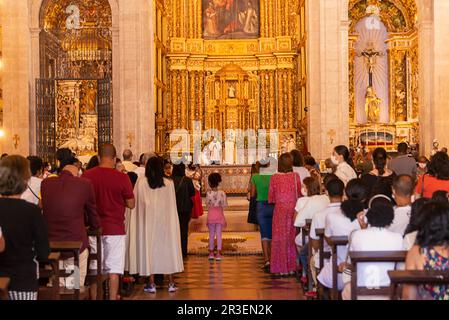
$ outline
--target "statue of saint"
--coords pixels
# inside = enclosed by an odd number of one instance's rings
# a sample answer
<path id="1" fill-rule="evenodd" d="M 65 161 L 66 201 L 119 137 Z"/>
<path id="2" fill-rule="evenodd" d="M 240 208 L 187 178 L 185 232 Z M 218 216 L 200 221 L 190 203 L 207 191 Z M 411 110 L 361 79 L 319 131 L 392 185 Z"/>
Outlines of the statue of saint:
<path id="1" fill-rule="evenodd" d="M 224 163 L 228 165 L 233 165 L 237 162 L 235 160 L 236 142 L 236 135 L 234 129 L 229 129 L 231 130 L 227 130 L 225 145 L 225 159 Z"/>
<path id="2" fill-rule="evenodd" d="M 95 114 L 96 110 L 96 99 L 97 91 L 94 87 L 93 83 L 91 82 L 90 81 L 84 91 L 84 95 L 82 99 L 82 113 L 91 114 Z"/>
<path id="3" fill-rule="evenodd" d="M 379 123 L 380 107 L 381 100 L 379 99 L 374 91 L 373 87 L 369 86 L 367 89 L 365 104 L 365 110 L 367 117 L 367 121 L 370 123 Z"/>
<path id="4" fill-rule="evenodd" d="M 231 85 L 228 90 L 228 98 L 232 98 L 232 99 L 236 98 L 236 90 L 234 86 L 232 85 Z"/>

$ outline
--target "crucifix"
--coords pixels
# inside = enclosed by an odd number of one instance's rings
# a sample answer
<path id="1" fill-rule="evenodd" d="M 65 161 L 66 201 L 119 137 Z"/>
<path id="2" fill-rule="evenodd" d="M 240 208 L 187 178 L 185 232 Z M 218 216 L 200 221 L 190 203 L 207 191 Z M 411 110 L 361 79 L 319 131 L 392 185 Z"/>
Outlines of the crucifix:
<path id="1" fill-rule="evenodd" d="M 13 144 L 15 148 L 16 149 L 17 149 L 19 144 L 20 138 L 18 134 L 15 134 L 13 137 Z"/>
<path id="2" fill-rule="evenodd" d="M 362 53 L 358 56 L 363 56 L 366 60 L 368 68 L 369 76 L 369 86 L 372 87 L 373 85 L 373 76 L 374 68 L 376 64 L 377 57 L 384 56 L 384 53 L 377 51 L 374 50 L 374 46 L 371 42 L 368 46 L 368 48 L 361 52 Z"/>

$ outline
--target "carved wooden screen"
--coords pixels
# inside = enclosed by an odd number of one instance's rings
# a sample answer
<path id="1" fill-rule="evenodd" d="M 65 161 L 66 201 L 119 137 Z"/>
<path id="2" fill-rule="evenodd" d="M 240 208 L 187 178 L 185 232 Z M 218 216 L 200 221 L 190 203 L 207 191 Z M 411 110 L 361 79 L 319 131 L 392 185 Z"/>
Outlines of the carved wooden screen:
<path id="1" fill-rule="evenodd" d="M 98 147 L 106 143 L 112 143 L 112 114 L 111 101 L 112 97 L 111 90 L 111 81 L 109 78 L 98 80 L 97 109 L 98 107 Z"/>
<path id="2" fill-rule="evenodd" d="M 49 79 L 36 79 L 36 125 L 37 147 L 37 152 L 38 156 L 54 165 L 56 163 L 55 154 L 56 149 L 55 124 L 55 80 Z"/>

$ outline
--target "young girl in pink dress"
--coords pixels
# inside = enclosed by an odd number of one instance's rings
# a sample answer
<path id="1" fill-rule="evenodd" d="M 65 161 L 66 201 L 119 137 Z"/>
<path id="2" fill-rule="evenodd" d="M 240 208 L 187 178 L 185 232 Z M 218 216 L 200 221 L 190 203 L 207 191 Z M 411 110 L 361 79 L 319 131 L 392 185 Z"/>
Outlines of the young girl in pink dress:
<path id="1" fill-rule="evenodd" d="M 226 222 L 223 209 L 227 207 L 227 198 L 225 192 L 217 189 L 222 181 L 220 174 L 216 173 L 212 173 L 208 178 L 209 185 L 211 189 L 207 192 L 206 199 L 206 204 L 208 208 L 208 216 L 207 223 L 209 230 L 209 249 L 210 251 L 209 260 L 215 260 L 219 261 L 222 260 L 221 249 L 222 251 L 222 231 L 226 226 Z M 215 236 L 217 240 L 217 255 L 214 256 L 215 240 Z"/>

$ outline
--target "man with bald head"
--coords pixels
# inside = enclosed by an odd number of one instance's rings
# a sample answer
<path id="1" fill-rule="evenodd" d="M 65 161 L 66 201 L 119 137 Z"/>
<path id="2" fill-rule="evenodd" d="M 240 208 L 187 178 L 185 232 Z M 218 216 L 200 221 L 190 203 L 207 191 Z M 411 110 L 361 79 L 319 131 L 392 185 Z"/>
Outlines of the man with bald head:
<path id="1" fill-rule="evenodd" d="M 100 166 L 87 171 L 83 176 L 92 182 L 96 196 L 97 208 L 103 231 L 102 241 L 103 249 L 103 272 L 109 276 L 110 300 L 118 300 L 119 276 L 124 273 L 126 236 L 125 227 L 125 208 L 133 209 L 135 206 L 135 202 L 132 185 L 128 175 L 120 172 L 115 169 L 116 161 L 116 150 L 114 146 L 110 144 L 104 144 L 99 149 Z"/>
<path id="2" fill-rule="evenodd" d="M 124 166 L 126 171 L 128 172 L 132 172 L 138 167 L 132 162 L 133 160 L 133 154 L 131 150 L 127 149 L 123 151 L 123 159 L 122 163 Z"/>
<path id="3" fill-rule="evenodd" d="M 412 177 L 408 175 L 400 175 L 394 178 L 393 185 L 393 196 L 397 205 L 395 208 L 395 214 L 394 221 L 388 229 L 393 232 L 399 233 L 403 236 L 408 225 L 410 220 L 411 209 L 412 201 L 412 196 L 414 192 L 415 183 Z"/>

